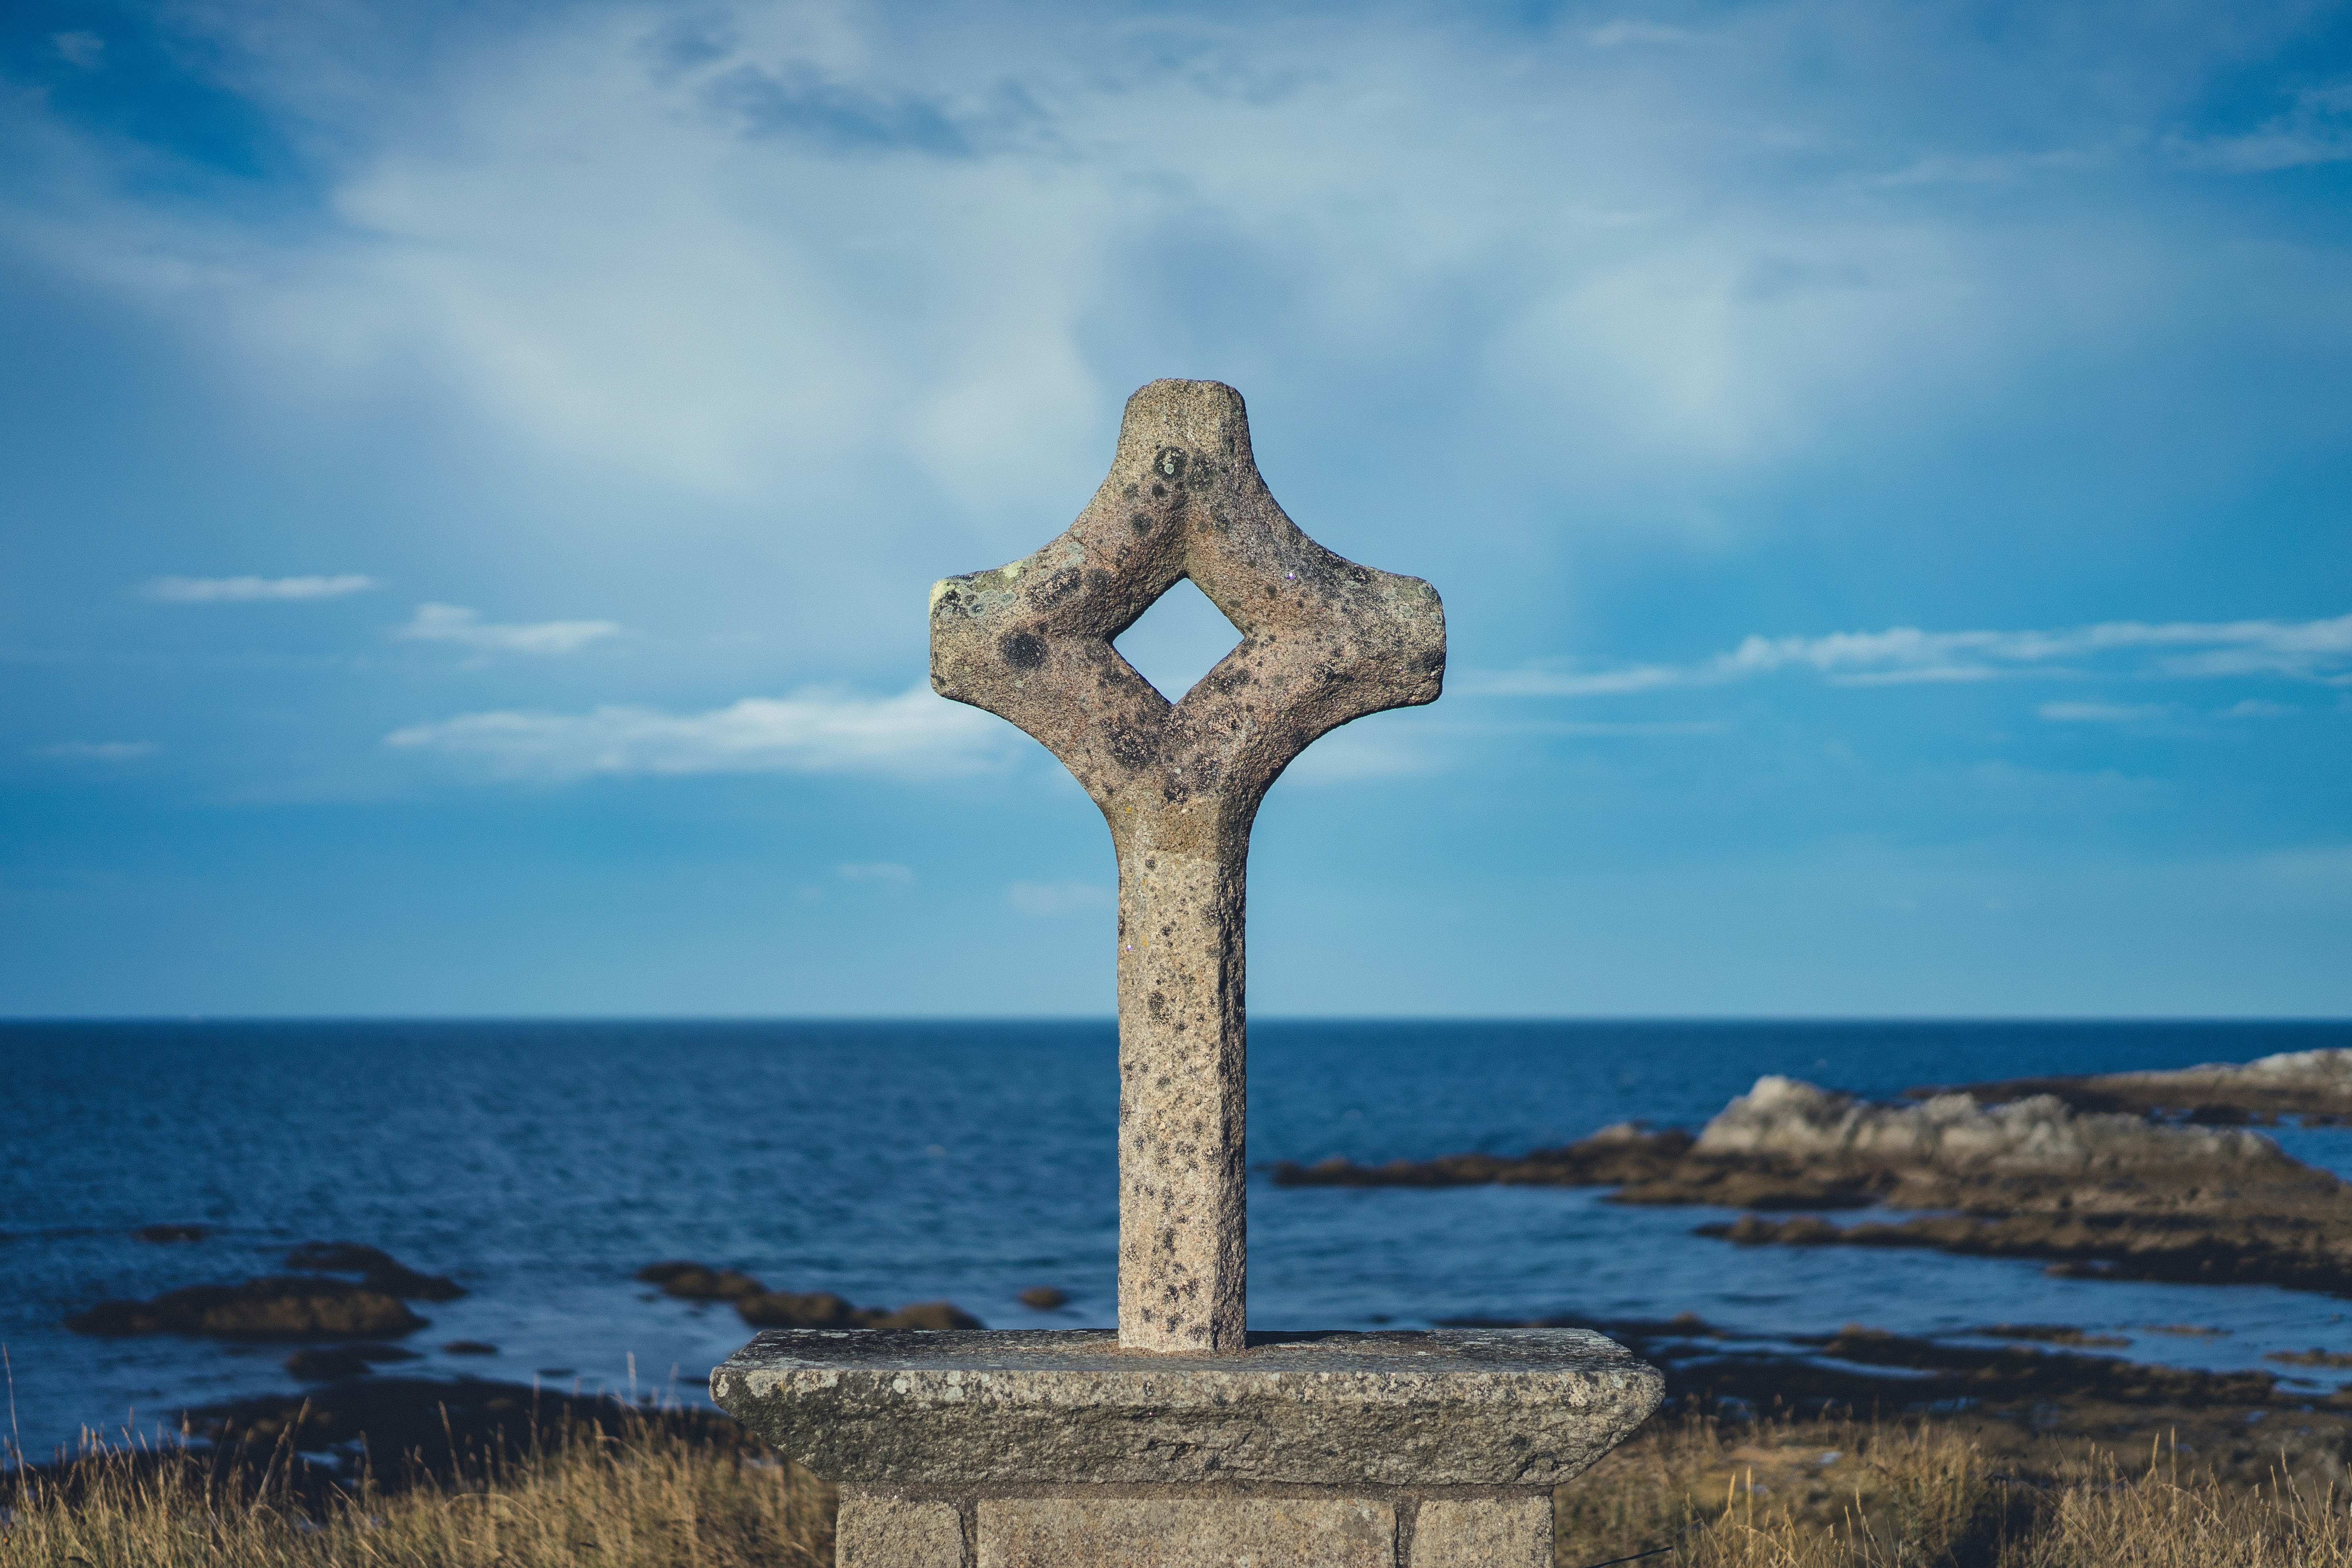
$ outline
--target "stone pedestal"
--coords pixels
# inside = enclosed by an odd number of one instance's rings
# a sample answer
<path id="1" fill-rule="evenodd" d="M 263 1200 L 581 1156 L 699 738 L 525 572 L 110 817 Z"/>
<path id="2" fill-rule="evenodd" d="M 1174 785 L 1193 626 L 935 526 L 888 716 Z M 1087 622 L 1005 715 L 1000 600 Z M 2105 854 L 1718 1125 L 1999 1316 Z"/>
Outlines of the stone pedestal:
<path id="1" fill-rule="evenodd" d="M 1169 1356 L 1122 1351 L 1111 1331 L 778 1331 L 762 1333 L 711 1375 L 714 1399 L 775 1447 L 843 1488 L 835 1560 L 840 1568 L 1185 1568 L 1209 1564 L 1296 1568 L 1549 1568 L 1551 1489 L 1586 1468 L 1649 1415 L 1663 1393 L 1659 1373 L 1603 1336 L 1578 1330 L 1250 1334 L 1247 1348 L 1231 1354 Z"/>

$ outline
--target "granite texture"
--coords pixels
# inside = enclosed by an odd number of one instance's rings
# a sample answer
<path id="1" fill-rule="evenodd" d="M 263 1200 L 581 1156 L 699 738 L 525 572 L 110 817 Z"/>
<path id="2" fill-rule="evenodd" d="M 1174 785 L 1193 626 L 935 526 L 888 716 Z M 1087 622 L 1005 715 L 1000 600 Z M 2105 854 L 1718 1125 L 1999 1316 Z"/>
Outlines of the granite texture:
<path id="1" fill-rule="evenodd" d="M 1553 1561 L 1552 1505 L 1548 1494 L 1538 1492 L 1518 1497 L 1462 1500 L 1444 1499 L 1423 1501 L 1416 1511 L 1408 1560 L 1402 1568 L 1551 1568 Z"/>
<path id="2" fill-rule="evenodd" d="M 965 1542 L 959 1510 L 953 1502 L 932 1500 L 908 1500 L 845 1488 L 835 1525 L 835 1560 L 840 1568 L 965 1568 Z"/>
<path id="3" fill-rule="evenodd" d="M 1082 1499 L 1052 1497 L 981 1500 L 978 1508 L 978 1568 L 1189 1568 L 1233 1564 L 1283 1564 L 1286 1568 L 1394 1568 L 1396 1521 L 1391 1504 L 1365 1499 Z"/>
<path id="4" fill-rule="evenodd" d="M 1109 824 L 1120 877 L 1118 965 L 1120 1041 L 1118 1325 L 1127 1347 L 1171 1352 L 1235 1352 L 1244 1342 L 1244 894 L 1249 831 L 1266 788 L 1313 740 L 1354 718 L 1439 697 L 1445 658 L 1444 609 L 1429 584 L 1351 563 L 1313 542 L 1281 511 L 1255 468 L 1242 396 L 1219 382 L 1154 381 L 1129 398 L 1108 476 L 1069 529 L 1038 552 L 1003 567 L 942 579 L 930 592 L 931 679 L 938 693 L 1001 714 L 1047 746 L 1087 791 Z M 1124 660 L 1112 643 L 1181 578 L 1190 578 L 1239 629 L 1234 649 L 1173 704 Z"/>
<path id="5" fill-rule="evenodd" d="M 1661 1398 L 1660 1373 L 1601 1336 L 1577 1329 L 1258 1335 L 1234 1355 L 1163 1357 L 1124 1351 L 1108 1331 L 768 1331 L 712 1373 L 713 1399 L 778 1449 L 830 1480 L 956 1487 L 1231 1483 L 1395 1487 L 1551 1487 L 1580 1472 L 1638 1426 Z"/>

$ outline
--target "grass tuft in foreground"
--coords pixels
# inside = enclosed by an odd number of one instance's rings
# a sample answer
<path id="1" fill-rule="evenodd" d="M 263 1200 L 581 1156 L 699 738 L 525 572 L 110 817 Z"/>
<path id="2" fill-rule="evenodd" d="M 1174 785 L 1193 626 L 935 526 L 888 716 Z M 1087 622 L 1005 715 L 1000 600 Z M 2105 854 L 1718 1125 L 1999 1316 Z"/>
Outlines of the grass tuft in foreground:
<path id="1" fill-rule="evenodd" d="M 1577 1568 L 1661 1547 L 1668 1550 L 1643 1562 L 1673 1568 L 2352 1568 L 2352 1502 L 2339 1484 L 2340 1467 L 2283 1464 L 2255 1485 L 2214 1477 L 2159 1440 L 2127 1466 L 2109 1448 L 2084 1443 L 2042 1445 L 2028 1460 L 1992 1458 L 1970 1435 L 1931 1420 L 1875 1423 L 1826 1419 L 1728 1426 L 1697 1417 L 1654 1425 L 1558 1495 L 1555 1514 L 1557 1563 Z"/>
<path id="2" fill-rule="evenodd" d="M 309 1468 L 281 1443 L 275 1451 L 160 1449 L 86 1440 L 79 1456 L 0 1480 L 0 1568 L 815 1568 L 832 1562 L 833 1489 L 803 1471 L 665 1417 L 620 1408 L 608 1416 L 541 1430 L 512 1454 L 477 1448 L 451 1466 L 406 1466 L 341 1485 Z"/>
<path id="3" fill-rule="evenodd" d="M 816 1568 L 832 1561 L 833 1489 L 758 1451 L 723 1424 L 617 1406 L 591 1421 L 567 1416 L 511 1448 L 469 1447 L 450 1462 L 391 1465 L 343 1480 L 306 1464 L 289 1443 L 190 1450 L 90 1443 L 60 1463 L 0 1478 L 0 1568 Z M 2252 1483 L 2204 1471 L 2161 1438 L 2127 1463 L 2113 1449 L 2069 1438 L 2000 1456 L 1953 1423 L 1819 1419 L 1730 1426 L 1698 1417 L 1655 1424 L 1558 1496 L 1557 1563 L 1575 1568 L 1663 1548 L 1645 1563 L 1675 1568 L 2352 1568 L 2352 1510 L 2327 1456 L 2283 1457 L 2269 1479 Z"/>

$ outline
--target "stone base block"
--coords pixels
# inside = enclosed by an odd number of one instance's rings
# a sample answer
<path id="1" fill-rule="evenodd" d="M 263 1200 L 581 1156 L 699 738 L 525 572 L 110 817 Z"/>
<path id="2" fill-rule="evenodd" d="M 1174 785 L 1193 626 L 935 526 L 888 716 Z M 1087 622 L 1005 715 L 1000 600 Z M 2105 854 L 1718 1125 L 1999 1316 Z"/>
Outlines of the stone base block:
<path id="1" fill-rule="evenodd" d="M 1549 1491 L 1497 1489 L 1350 1492 L 1329 1488 L 1187 1489 L 1082 1485 L 958 1495 L 933 1490 L 845 1484 L 836 1536 L 836 1568 L 1550 1568 L 1551 1506 Z"/>
<path id="2" fill-rule="evenodd" d="M 1661 1374 L 1598 1333 L 1564 1329 L 1252 1334 L 1245 1351 L 1216 1356 L 1155 1355 L 1124 1351 L 1108 1331 L 766 1331 L 711 1374 L 714 1401 L 782 1453 L 832 1481 L 955 1487 L 1172 1484 L 1549 1489 L 1579 1474 L 1643 1422 L 1663 1394 Z"/>
<path id="3" fill-rule="evenodd" d="M 775 1447 L 842 1488 L 838 1568 L 1549 1568 L 1551 1489 L 1578 1475 L 1642 1423 L 1661 1397 L 1660 1374 L 1599 1334 L 1564 1330 L 1255 1334 L 1242 1352 L 1205 1357 L 1135 1353 L 1104 1331 L 769 1331 L 713 1373 L 713 1398 Z"/>

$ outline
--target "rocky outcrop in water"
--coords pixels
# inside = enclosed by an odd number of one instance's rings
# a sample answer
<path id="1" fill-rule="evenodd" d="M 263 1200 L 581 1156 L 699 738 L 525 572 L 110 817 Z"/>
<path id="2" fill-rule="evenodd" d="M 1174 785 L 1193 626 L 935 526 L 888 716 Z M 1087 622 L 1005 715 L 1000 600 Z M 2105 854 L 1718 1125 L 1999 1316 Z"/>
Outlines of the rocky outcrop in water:
<path id="1" fill-rule="evenodd" d="M 283 1266 L 304 1273 L 267 1277 L 235 1285 L 205 1284 L 169 1291 L 146 1301 L 109 1300 L 67 1319 L 66 1326 L 76 1332 L 104 1336 L 171 1334 L 250 1341 L 380 1340 L 403 1336 L 428 1324 L 404 1303 L 408 1300 L 447 1300 L 467 1293 L 451 1280 L 409 1268 L 378 1248 L 351 1242 L 310 1242 L 295 1247 L 286 1256 Z M 356 1280 L 319 1277 L 335 1274 L 360 1275 Z"/>
<path id="2" fill-rule="evenodd" d="M 1620 1186 L 1665 1176 L 1693 1146 L 1694 1135 L 1678 1128 L 1654 1131 L 1635 1122 L 1613 1124 L 1574 1144 L 1537 1150 L 1517 1157 L 1480 1152 L 1460 1153 L 1422 1162 L 1398 1160 L 1376 1166 L 1361 1165 L 1336 1156 L 1310 1165 L 1277 1160 L 1271 1169 L 1277 1185 L 1390 1186 L 1436 1187 L 1490 1184 L 1575 1186 Z"/>
<path id="3" fill-rule="evenodd" d="M 1958 1405 L 2063 1404 L 2196 1409 L 2215 1406 L 2252 1406 L 2331 1396 L 2278 1393 L 2278 1377 L 2263 1372 L 2203 1372 L 2010 1343 L 1988 1346 L 1970 1340 L 2024 1340 L 2071 1345 L 2124 1345 L 2128 1340 L 2062 1325 L 1998 1325 L 1931 1340 L 1850 1324 L 1833 1334 L 1759 1336 L 1722 1328 L 1686 1312 L 1670 1320 L 1454 1320 L 1455 1327 L 1581 1327 L 1606 1333 L 1664 1373 L 1669 1402 L 1708 1408 L 1734 1399 L 1758 1408 L 1813 1412 L 1837 1406 L 1858 1411 L 1947 1408 Z M 2332 1403 L 2352 1409 L 2352 1397 L 2337 1394 Z"/>
<path id="4" fill-rule="evenodd" d="M 289 1355 L 283 1364 L 289 1374 L 300 1382 L 316 1383 L 337 1381 L 367 1374 L 376 1363 L 420 1359 L 417 1352 L 381 1343 L 341 1346 L 304 1347 Z"/>
<path id="5" fill-rule="evenodd" d="M 1481 1155 L 1369 1167 L 1341 1162 L 1276 1167 L 1277 1184 L 1433 1186 L 1487 1182 L 1618 1186 L 1608 1201 L 1625 1204 L 1720 1206 L 1767 1212 L 1867 1208 L 1938 1212 L 1910 1219 L 1840 1225 L 1811 1214 L 1776 1220 L 1753 1213 L 1699 1231 L 1743 1245 L 1927 1247 L 1956 1254 L 2040 1259 L 2056 1272 L 2089 1278 L 2194 1283 L 2259 1283 L 2352 1295 L 2352 1187 L 2288 1156 L 2266 1137 L 2233 1127 L 2176 1125 L 2121 1112 L 2084 1112 L 2050 1095 L 1988 1106 L 1958 1093 L 1905 1105 L 1878 1105 L 1786 1078 L 1765 1077 L 1696 1134 L 1614 1127 L 1580 1143 L 1509 1159 Z"/>
<path id="6" fill-rule="evenodd" d="M 634 1273 L 635 1279 L 657 1286 L 666 1294 L 687 1300 L 734 1300 L 761 1294 L 766 1289 L 758 1279 L 740 1270 L 716 1268 L 690 1261 L 672 1260 L 648 1265 Z"/>
<path id="7" fill-rule="evenodd" d="M 268 1277 L 236 1285 L 201 1285 L 164 1293 L 146 1301 L 108 1300 L 66 1320 L 66 1326 L 75 1332 L 107 1337 L 162 1334 L 257 1341 L 384 1339 L 404 1336 L 428 1324 L 395 1297 L 346 1281 L 309 1277 Z"/>
<path id="8" fill-rule="evenodd" d="M 1784 1077 L 1766 1076 L 1706 1124 L 1691 1151 L 1701 1160 L 1784 1159 L 1804 1167 L 1922 1168 L 1962 1173 L 2043 1175 L 2143 1171 L 2188 1165 L 2223 1175 L 2259 1166 L 2302 1169 L 2266 1138 L 2236 1130 L 2157 1125 L 2129 1114 L 2083 1114 L 2055 1097 L 2042 1096 L 1988 1106 L 1965 1094 L 1945 1094 L 1911 1105 L 1880 1105 Z"/>
<path id="9" fill-rule="evenodd" d="M 2271 1123 L 2283 1117 L 2298 1117 L 2307 1125 L 2352 1121 L 2352 1049 L 2326 1048 L 2270 1056 L 2244 1064 L 2213 1063 L 2181 1069 L 2021 1079 L 1958 1086 L 1920 1088 L 1906 1091 L 1915 1099 L 1961 1092 L 1986 1105 L 2045 1095 L 2054 1097 L 2080 1112 L 2124 1112 L 2175 1118 L 2210 1125 Z"/>
<path id="10" fill-rule="evenodd" d="M 635 1279 L 658 1286 L 666 1294 L 691 1301 L 730 1301 L 745 1323 L 755 1328 L 847 1329 L 978 1329 L 985 1325 L 948 1301 L 918 1302 L 895 1310 L 856 1306 L 831 1291 L 800 1293 L 771 1290 L 757 1279 L 742 1271 L 681 1260 L 671 1260 L 646 1266 L 635 1273 Z"/>
<path id="11" fill-rule="evenodd" d="M 403 1299 L 438 1301 L 457 1300 L 467 1292 L 446 1277 L 424 1274 L 404 1265 L 379 1248 L 353 1242 L 306 1242 L 291 1250 L 283 1261 L 286 1268 L 303 1271 L 357 1274 L 365 1289 Z"/>

